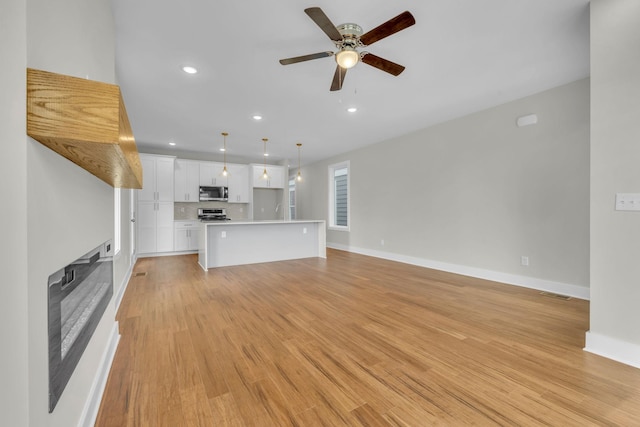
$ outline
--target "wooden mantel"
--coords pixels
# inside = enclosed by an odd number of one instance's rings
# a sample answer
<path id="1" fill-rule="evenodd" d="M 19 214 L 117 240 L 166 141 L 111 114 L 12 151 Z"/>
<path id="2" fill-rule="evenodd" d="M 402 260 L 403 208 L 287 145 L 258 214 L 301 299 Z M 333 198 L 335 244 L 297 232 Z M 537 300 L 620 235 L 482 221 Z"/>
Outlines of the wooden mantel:
<path id="1" fill-rule="evenodd" d="M 38 141 L 114 187 L 131 188 L 138 189 L 142 188 L 142 169 L 137 149 L 119 86 L 27 68 L 27 134 Z"/>

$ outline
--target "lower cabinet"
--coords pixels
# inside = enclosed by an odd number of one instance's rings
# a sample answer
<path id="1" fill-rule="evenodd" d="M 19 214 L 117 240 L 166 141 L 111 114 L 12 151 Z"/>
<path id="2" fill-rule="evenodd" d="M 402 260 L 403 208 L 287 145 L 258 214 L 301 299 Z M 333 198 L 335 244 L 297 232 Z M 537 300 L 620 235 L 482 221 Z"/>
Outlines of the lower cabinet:
<path id="1" fill-rule="evenodd" d="M 143 254 L 163 252 L 170 252 L 174 250 L 174 237 L 173 226 L 174 202 L 138 202 L 138 216 L 137 221 L 138 243 L 138 253 Z"/>
<path id="2" fill-rule="evenodd" d="M 199 221 L 174 221 L 174 249 L 176 252 L 181 251 L 198 251 L 198 229 Z"/>

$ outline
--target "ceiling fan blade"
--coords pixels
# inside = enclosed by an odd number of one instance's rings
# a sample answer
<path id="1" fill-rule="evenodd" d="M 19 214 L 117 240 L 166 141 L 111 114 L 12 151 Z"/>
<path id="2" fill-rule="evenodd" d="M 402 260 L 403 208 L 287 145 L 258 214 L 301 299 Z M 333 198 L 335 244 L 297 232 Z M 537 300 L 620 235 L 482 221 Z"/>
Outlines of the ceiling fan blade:
<path id="1" fill-rule="evenodd" d="M 367 52 L 363 55 L 361 60 L 365 63 L 395 76 L 397 76 L 404 71 L 405 67 L 380 57 Z"/>
<path id="2" fill-rule="evenodd" d="M 336 91 L 341 90 L 344 79 L 346 75 L 347 69 L 343 68 L 338 65 L 335 72 L 330 91 Z"/>
<path id="3" fill-rule="evenodd" d="M 320 7 L 313 7 L 305 9 L 305 13 L 316 23 L 330 39 L 334 41 L 338 41 L 342 40 L 342 36 L 338 31 L 335 26 L 325 14 Z"/>
<path id="4" fill-rule="evenodd" d="M 370 45 L 378 41 L 415 24 L 415 20 L 413 16 L 410 12 L 406 11 L 373 29 L 364 34 L 360 37 L 360 41 L 365 45 Z"/>
<path id="5" fill-rule="evenodd" d="M 287 65 L 301 62 L 333 56 L 335 54 L 331 51 L 322 52 L 289 58 L 278 60 L 283 65 Z"/>

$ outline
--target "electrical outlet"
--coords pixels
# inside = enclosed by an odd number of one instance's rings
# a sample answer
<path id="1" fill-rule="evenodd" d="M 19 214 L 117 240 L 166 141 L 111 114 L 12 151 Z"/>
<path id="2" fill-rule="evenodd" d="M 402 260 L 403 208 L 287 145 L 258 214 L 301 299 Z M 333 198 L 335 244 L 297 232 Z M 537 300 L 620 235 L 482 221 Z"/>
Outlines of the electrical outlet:
<path id="1" fill-rule="evenodd" d="M 524 266 L 529 266 L 529 257 L 527 256 L 521 256 L 521 265 Z"/>
<path id="2" fill-rule="evenodd" d="M 240 207 L 239 210 L 240 213 L 244 212 L 243 211 L 243 207 Z"/>
<path id="3" fill-rule="evenodd" d="M 185 213 L 185 208 L 183 207 L 181 207 L 180 210 L 181 213 Z"/>
<path id="4" fill-rule="evenodd" d="M 222 231 L 221 234 L 221 238 L 226 238 L 226 231 Z"/>

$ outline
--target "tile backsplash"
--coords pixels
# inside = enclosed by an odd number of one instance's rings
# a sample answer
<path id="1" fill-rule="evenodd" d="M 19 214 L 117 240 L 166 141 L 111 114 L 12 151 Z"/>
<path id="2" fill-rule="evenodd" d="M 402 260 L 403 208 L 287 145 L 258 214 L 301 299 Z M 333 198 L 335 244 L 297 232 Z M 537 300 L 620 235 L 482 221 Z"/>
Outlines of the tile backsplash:
<path id="1" fill-rule="evenodd" d="M 197 214 L 198 208 L 226 208 L 227 217 L 233 220 L 248 219 L 248 204 L 238 203 L 214 202 L 202 202 L 196 203 L 174 202 L 174 220 L 197 220 Z"/>

